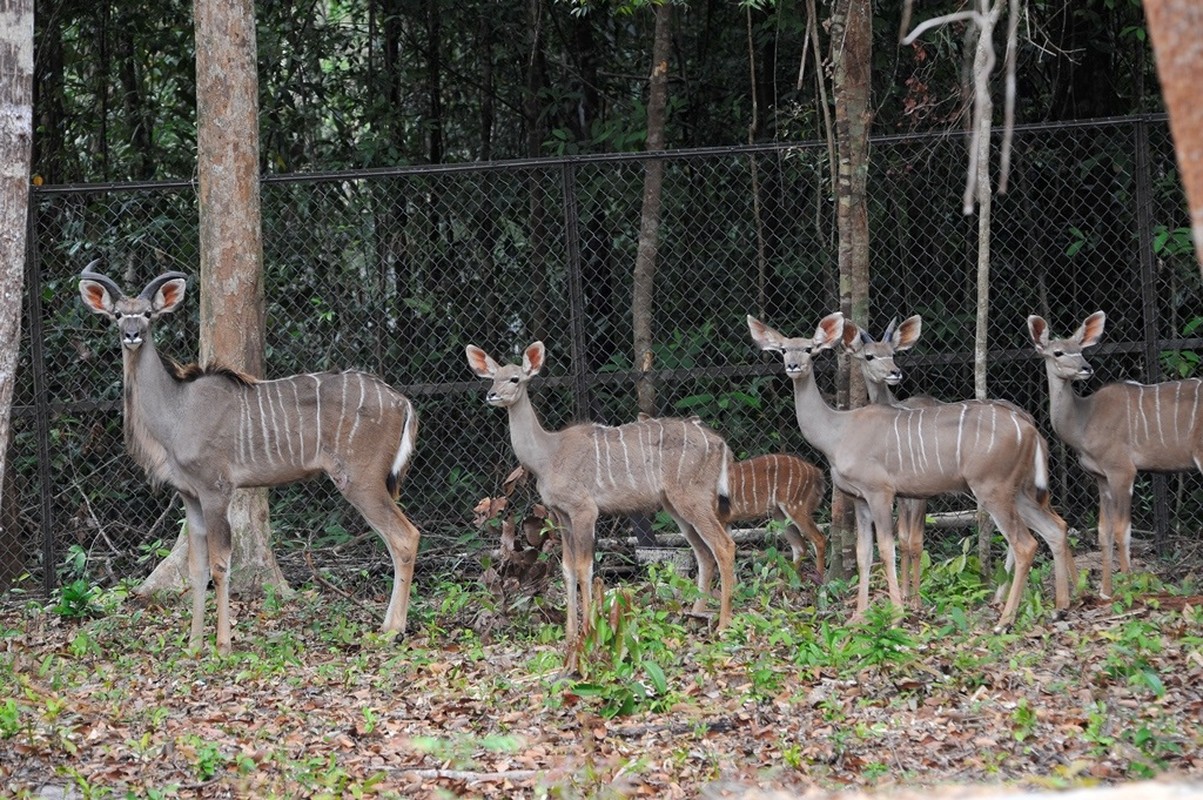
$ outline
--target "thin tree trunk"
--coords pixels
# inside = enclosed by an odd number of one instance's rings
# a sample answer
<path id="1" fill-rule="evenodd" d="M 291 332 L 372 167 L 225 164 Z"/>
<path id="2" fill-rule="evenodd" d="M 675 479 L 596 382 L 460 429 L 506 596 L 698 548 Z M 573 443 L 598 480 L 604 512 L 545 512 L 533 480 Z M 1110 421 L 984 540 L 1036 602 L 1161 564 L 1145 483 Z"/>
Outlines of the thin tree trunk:
<path id="1" fill-rule="evenodd" d="M 260 219 L 257 71 L 254 13 L 252 0 L 195 0 L 200 236 L 200 363 L 219 363 L 261 378 L 264 372 L 264 319 L 263 256 Z M 232 531 L 231 590 L 243 593 L 261 592 L 264 583 L 288 589 L 271 550 L 266 489 L 236 491 L 228 514 Z M 171 552 L 139 588 L 140 594 L 187 585 L 187 539 L 182 535 Z"/>
<path id="2" fill-rule="evenodd" d="M 547 299 L 546 250 L 548 242 L 547 220 L 548 214 L 546 193 L 540 172 L 532 170 L 528 175 L 529 199 L 529 222 L 531 282 L 531 303 L 529 311 L 528 333 L 532 340 L 543 340 L 548 336 L 547 313 Z M 528 0 L 527 13 L 529 40 L 529 54 L 526 69 L 526 91 L 524 99 L 524 114 L 526 129 L 526 151 L 530 158 L 540 157 L 545 133 L 540 104 L 540 92 L 546 84 L 543 32 L 543 0 Z"/>
<path id="3" fill-rule="evenodd" d="M 975 167 L 976 198 L 978 209 L 977 288 L 974 373 L 975 398 L 982 401 L 988 397 L 987 374 L 988 357 L 989 285 L 991 241 L 992 181 L 989 166 L 993 105 L 990 91 L 976 90 L 974 140 L 976 152 L 971 160 Z M 975 86 L 980 87 L 983 81 L 988 81 L 993 59 L 992 43 L 994 27 L 1001 13 L 1002 0 L 996 0 L 991 13 L 983 15 L 975 50 L 973 80 Z M 979 562 L 982 574 L 987 576 L 992 570 L 991 544 L 994 530 L 992 519 L 979 504 L 977 513 L 978 547 Z"/>
<path id="4" fill-rule="evenodd" d="M 834 70 L 835 125 L 838 161 L 836 186 L 840 307 L 848 319 L 868 325 L 869 299 L 869 233 L 867 209 L 868 139 L 872 114 L 870 103 L 870 82 L 872 31 L 872 19 L 868 0 L 838 0 L 832 18 L 831 35 Z M 840 576 L 850 574 L 855 560 L 855 521 L 851 501 L 833 488 L 832 517 L 833 567 Z M 840 356 L 839 404 L 848 408 L 864 405 L 867 400 L 865 385 L 859 370 L 852 370 L 846 357 Z"/>
<path id="5" fill-rule="evenodd" d="M 19 354 L 23 282 L 26 251 L 32 132 L 33 54 L 33 0 L 0 0 L 0 74 L 6 76 L 0 82 L 0 487 L 11 485 L 7 461 L 13 391 Z M 8 529 L 16 517 L 15 508 L 0 509 L 0 541 L 7 541 L 17 531 Z M 8 492 L 0 492 L 0 505 L 14 502 Z M 9 561 L 10 554 L 0 551 L 0 560 Z"/>
<path id="6" fill-rule="evenodd" d="M 647 372 L 654 367 L 653 334 L 654 279 L 658 253 L 664 162 L 658 158 L 646 162 L 645 170 L 641 221 L 633 280 L 632 302 L 633 345 L 636 371 Z M 651 70 L 647 111 L 647 150 L 654 151 L 664 150 L 672 4 L 665 2 L 656 7 Z M 651 378 L 639 379 L 637 387 L 638 407 L 641 412 L 654 415 L 656 411 L 655 388 Z"/>

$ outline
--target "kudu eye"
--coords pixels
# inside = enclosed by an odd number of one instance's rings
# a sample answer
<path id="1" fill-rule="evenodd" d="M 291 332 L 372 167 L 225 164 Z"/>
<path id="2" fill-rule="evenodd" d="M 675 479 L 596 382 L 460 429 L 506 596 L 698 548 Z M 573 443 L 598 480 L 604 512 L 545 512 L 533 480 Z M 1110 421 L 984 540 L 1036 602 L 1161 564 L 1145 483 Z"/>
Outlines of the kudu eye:
<path id="1" fill-rule="evenodd" d="M 123 313 L 119 311 L 115 311 L 114 314 L 114 319 L 118 321 L 122 319 L 123 317 Z"/>
<path id="2" fill-rule="evenodd" d="M 1054 357 L 1061 357 L 1065 354 L 1063 350 L 1054 350 L 1053 353 Z"/>
<path id="3" fill-rule="evenodd" d="M 812 354 L 813 347 L 809 346 L 808 346 L 804 348 L 804 353 L 808 354 Z"/>
<path id="4" fill-rule="evenodd" d="M 152 315 L 151 311 L 147 310 L 147 311 L 143 312 L 143 317 L 147 319 L 151 319 Z"/>
<path id="5" fill-rule="evenodd" d="M 865 360 L 867 361 L 871 361 L 875 359 L 875 356 L 871 354 L 866 354 L 865 356 Z"/>
<path id="6" fill-rule="evenodd" d="M 515 376 L 511 378 L 509 382 L 513 384 L 515 384 L 519 383 L 519 377 Z"/>

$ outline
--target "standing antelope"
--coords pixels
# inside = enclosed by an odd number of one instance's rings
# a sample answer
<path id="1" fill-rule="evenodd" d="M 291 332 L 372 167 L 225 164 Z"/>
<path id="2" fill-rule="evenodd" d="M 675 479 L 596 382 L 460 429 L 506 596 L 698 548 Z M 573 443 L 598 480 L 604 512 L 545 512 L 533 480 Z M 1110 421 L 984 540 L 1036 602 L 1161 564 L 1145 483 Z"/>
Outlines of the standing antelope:
<path id="1" fill-rule="evenodd" d="M 894 360 L 894 353 L 912 348 L 921 334 L 921 316 L 913 315 L 896 326 L 896 319 L 890 322 L 880 341 L 875 341 L 867 332 L 850 322 L 845 322 L 843 341 L 846 351 L 859 362 L 866 384 L 869 400 L 873 404 L 915 409 L 936 406 L 940 401 L 925 395 L 912 396 L 903 401 L 896 400 L 891 388 L 901 382 L 902 374 Z M 927 499 L 898 497 L 897 502 L 897 528 L 901 554 L 901 596 L 913 605 L 919 605 L 922 568 L 922 555 L 927 504 Z"/>
<path id="2" fill-rule="evenodd" d="M 79 288 L 86 307 L 115 321 L 124 354 L 124 431 L 127 450 L 155 484 L 167 483 L 180 493 L 186 512 L 192 608 L 190 650 L 202 645 L 206 587 L 211 573 L 217 599 L 217 651 L 227 655 L 231 646 L 229 595 L 231 534 L 227 513 L 233 491 L 237 488 L 275 486 L 325 473 L 384 540 L 393 562 L 394 582 L 383 626 L 384 631 L 405 631 L 409 593 L 420 533 L 395 503 L 415 445 L 417 414 L 409 400 L 374 376 L 355 371 L 304 374 L 265 382 L 219 367 L 182 367 L 158 355 L 150 334 L 151 322 L 177 308 L 184 299 L 187 275 L 177 272 L 164 273 L 150 282 L 137 297 L 127 297 L 112 280 L 91 270 L 96 261 L 82 272 Z"/>
<path id="3" fill-rule="evenodd" d="M 1094 373 L 1081 351 L 1098 343 L 1104 331 L 1105 313 L 1099 310 L 1088 316 L 1070 339 L 1051 339 L 1048 325 L 1041 316 L 1028 316 L 1028 329 L 1036 350 L 1045 360 L 1049 389 L 1051 423 L 1056 434 L 1078 454 L 1082 468 L 1095 477 L 1099 492 L 1098 533 L 1102 558 L 1101 593 L 1111 595 L 1113 549 L 1118 545 L 1120 572 L 1130 572 L 1131 502 L 1136 471 L 1171 472 L 1203 468 L 1203 383 L 1198 378 L 1147 385 L 1131 382 L 1107 384 L 1089 396 L 1077 396 L 1071 383 L 1091 377 Z"/>
<path id="4" fill-rule="evenodd" d="M 858 527 L 857 551 L 859 588 L 855 618 L 861 618 L 867 606 L 874 532 L 884 562 L 890 599 L 895 606 L 902 606 L 894 561 L 892 507 L 895 497 L 927 498 L 942 493 L 971 491 L 1005 535 L 1015 557 L 1015 576 L 998 624 L 1000 628 L 1012 624 L 1038 546 L 1028 527 L 1036 528 L 1049 544 L 1054 556 L 1057 609 L 1068 607 L 1072 564 L 1064 521 L 1042 501 L 1047 492 L 1047 454 L 1042 438 L 1027 416 L 1008 404 L 969 400 L 914 410 L 873 404 L 848 411 L 833 410 L 820 395 L 813 376 L 812 355 L 840 343 L 845 319 L 838 311 L 821 320 L 812 339 L 787 338 L 749 315 L 750 336 L 762 349 L 783 353 L 786 374 L 793 380 L 797 421 L 804 437 L 827 456 L 834 485 L 854 497 Z"/>
<path id="5" fill-rule="evenodd" d="M 524 350 L 522 365 L 500 365 L 474 344 L 466 347 L 467 362 L 477 376 L 493 381 L 485 402 L 508 410 L 511 444 L 520 463 L 536 476 L 539 493 L 562 531 L 563 563 L 567 601 L 566 637 L 569 648 L 569 665 L 574 665 L 577 639 L 578 595 L 586 625 L 589 617 L 597 515 L 601 513 L 652 512 L 662 507 L 677 522 L 693 549 L 699 565 L 697 582 L 701 595 L 693 607 L 700 615 L 710 594 L 713 571 L 717 565 L 720 581 L 719 630 L 729 624 L 734 580 L 734 542 L 717 515 L 727 503 L 729 449 L 723 439 L 696 419 L 652 418 L 615 427 L 589 423 L 575 424 L 559 431 L 544 430 L 528 396 L 528 383 L 545 365 L 545 345 L 537 341 Z"/>
<path id="6" fill-rule="evenodd" d="M 784 533 L 791 547 L 794 570 L 799 570 L 807 551 L 804 533 L 815 549 L 815 563 L 819 581 L 824 581 L 826 540 L 812 518 L 825 493 L 825 480 L 819 468 L 802 458 L 785 454 L 766 454 L 731 463 L 729 472 L 730 494 L 729 512 L 719 515 L 723 524 L 771 517 L 785 524 Z"/>

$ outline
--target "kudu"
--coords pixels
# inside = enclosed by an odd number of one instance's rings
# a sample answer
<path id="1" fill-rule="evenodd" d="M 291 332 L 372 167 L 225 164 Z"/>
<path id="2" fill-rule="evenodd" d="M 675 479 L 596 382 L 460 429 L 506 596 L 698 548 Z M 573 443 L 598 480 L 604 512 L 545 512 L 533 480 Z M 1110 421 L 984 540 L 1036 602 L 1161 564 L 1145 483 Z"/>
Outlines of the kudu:
<path id="1" fill-rule="evenodd" d="M 805 536 L 814 547 L 816 571 L 820 582 L 824 580 L 826 539 L 814 521 L 814 514 L 825 494 L 825 480 L 820 469 L 803 458 L 785 454 L 765 454 L 734 462 L 730 465 L 729 474 L 730 501 L 727 513 L 719 516 L 724 524 L 772 517 L 785 525 L 783 530 L 791 548 L 793 568 L 798 571 L 807 552 Z"/>
<path id="2" fill-rule="evenodd" d="M 1044 358 L 1048 378 L 1051 422 L 1055 433 L 1078 454 L 1082 467 L 1096 479 L 1099 493 L 1098 533 L 1102 559 L 1101 594 L 1111 596 L 1113 550 L 1118 548 L 1120 572 L 1130 572 L 1131 504 L 1136 471 L 1172 472 L 1203 468 L 1203 380 L 1190 379 L 1147 385 L 1131 382 L 1105 384 L 1090 396 L 1079 396 L 1073 391 L 1072 382 L 1090 378 L 1094 372 L 1081 351 L 1098 343 L 1104 331 L 1105 313 L 1098 311 L 1086 317 L 1072 337 L 1052 340 L 1047 322 L 1041 316 L 1028 316 L 1028 329 L 1036 351 Z"/>
<path id="3" fill-rule="evenodd" d="M 892 507 L 895 497 L 924 498 L 951 492 L 971 492 L 992 517 L 1008 541 L 1014 555 L 1015 575 L 997 626 L 1002 629 L 1013 623 L 1038 545 L 1028 527 L 1036 528 L 1050 545 L 1054 559 L 1057 609 L 1064 609 L 1069 605 L 1072 556 L 1068 547 L 1066 523 L 1045 503 L 1048 475 L 1045 443 L 1027 416 L 1008 404 L 968 400 L 915 410 L 874 404 L 847 411 L 834 410 L 823 399 L 814 381 L 812 356 L 841 342 L 844 316 L 837 312 L 822 318 L 812 338 L 787 338 L 749 315 L 750 335 L 761 349 L 783 353 L 786 374 L 793 380 L 796 416 L 802 435 L 827 457 L 834 485 L 854 498 L 858 528 L 857 549 L 859 588 L 855 618 L 861 618 L 868 604 L 874 533 L 883 558 L 891 603 L 902 606 L 894 561 Z"/>
<path id="4" fill-rule="evenodd" d="M 925 408 L 937 405 L 941 402 L 927 395 L 915 395 L 899 402 L 891 388 L 901 383 L 902 375 L 894 360 L 895 353 L 907 350 L 914 346 L 921 334 L 922 322 L 920 315 L 912 315 L 899 325 L 892 319 L 879 342 L 869 334 L 849 321 L 845 322 L 843 341 L 846 352 L 858 362 L 865 381 L 870 403 L 905 408 Z M 927 506 L 927 499 L 899 497 L 896 502 L 897 514 L 897 533 L 900 544 L 902 581 L 900 589 L 903 599 L 914 605 L 919 605 L 922 570 L 922 556 Z"/>
<path id="5" fill-rule="evenodd" d="M 417 413 L 409 400 L 372 375 L 354 371 L 312 373 L 264 382 L 222 367 L 181 367 L 159 355 L 150 334 L 152 322 L 176 309 L 184 299 L 187 275 L 171 271 L 152 280 L 137 297 L 127 297 L 113 280 L 90 270 L 95 262 L 83 271 L 78 288 L 87 308 L 116 322 L 123 353 L 124 385 L 124 433 L 127 450 L 155 484 L 167 484 L 177 490 L 185 505 L 192 607 L 190 650 L 202 647 L 205 593 L 211 573 L 217 600 L 217 651 L 227 655 L 231 646 L 229 588 L 231 533 L 227 514 L 233 489 L 285 484 L 324 473 L 383 538 L 393 562 L 393 589 L 382 627 L 386 631 L 404 632 L 419 531 L 395 503 L 415 445 Z"/>
<path id="6" fill-rule="evenodd" d="M 697 557 L 699 597 L 692 610 L 699 615 L 704 611 L 716 565 L 720 581 L 719 630 L 729 624 L 734 576 L 734 543 L 717 515 L 727 503 L 730 452 L 724 440 L 696 419 L 652 418 L 615 427 L 582 422 L 554 432 L 544 429 L 528 397 L 528 383 L 545 365 L 545 347 L 538 341 L 525 349 L 522 364 L 500 365 L 478 347 L 468 344 L 465 357 L 475 375 L 493 381 L 485 401 L 490 405 L 507 409 L 512 447 L 520 463 L 536 477 L 538 491 L 562 532 L 563 568 L 567 600 L 566 634 L 570 666 L 575 664 L 579 613 L 588 623 L 591 600 L 596 521 L 600 513 L 650 512 L 663 508 L 678 524 Z"/>

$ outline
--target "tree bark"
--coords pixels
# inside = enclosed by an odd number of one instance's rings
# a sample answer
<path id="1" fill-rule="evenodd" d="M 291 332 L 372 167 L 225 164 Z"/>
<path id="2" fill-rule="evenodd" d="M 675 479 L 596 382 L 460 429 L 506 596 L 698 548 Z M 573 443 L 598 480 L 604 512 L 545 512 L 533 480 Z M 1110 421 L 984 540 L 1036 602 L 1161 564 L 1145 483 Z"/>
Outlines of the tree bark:
<path id="1" fill-rule="evenodd" d="M 869 321 L 869 232 L 866 195 L 869 160 L 869 135 L 872 112 L 870 104 L 870 76 L 872 49 L 872 19 L 869 0 L 837 0 L 833 11 L 831 31 L 837 160 L 836 189 L 840 307 L 847 318 L 867 325 Z M 833 568 L 838 575 L 851 574 L 855 561 L 855 521 L 851 500 L 833 488 L 832 514 Z M 839 404 L 847 409 L 867 403 L 867 393 L 860 371 L 851 369 L 846 356 L 841 355 Z"/>
<path id="2" fill-rule="evenodd" d="M 653 331 L 654 280 L 658 251 L 664 164 L 659 158 L 646 161 L 639 237 L 633 279 L 632 302 L 633 345 L 636 371 L 647 372 L 654 367 Z M 672 6 L 668 1 L 655 6 L 655 21 L 647 117 L 647 150 L 660 151 L 664 149 L 667 106 L 668 62 L 670 55 L 670 29 Z M 637 384 L 638 407 L 641 412 L 652 415 L 656 414 L 655 388 L 651 378 L 643 377 Z"/>
<path id="3" fill-rule="evenodd" d="M 252 0 L 195 0 L 200 238 L 200 363 L 219 363 L 260 378 L 264 371 L 264 300 L 259 179 L 258 98 L 254 12 Z M 266 489 L 236 491 L 229 513 L 232 535 L 231 591 L 256 594 L 267 582 L 284 590 L 288 588 L 271 551 Z M 187 538 L 182 535 L 169 555 L 138 589 L 142 593 L 187 586 Z"/>
<path id="4" fill-rule="evenodd" d="M 993 31 L 1002 10 L 1002 0 L 996 0 L 990 13 L 982 15 L 975 52 L 972 81 L 976 88 L 974 116 L 975 128 L 973 141 L 977 149 L 970 161 L 975 171 L 975 198 L 978 209 L 977 288 L 974 373 L 975 398 L 979 400 L 987 400 L 988 326 L 990 304 L 989 285 L 991 246 L 992 182 L 989 165 L 993 111 L 992 97 L 988 87 L 989 75 L 994 61 L 993 48 Z M 994 530 L 993 520 L 979 504 L 977 514 L 978 553 L 981 573 L 988 576 L 992 570 L 991 546 Z"/>
<path id="5" fill-rule="evenodd" d="M 32 0 L 0 0 L 0 74 L 6 76 L 0 82 L 0 486 L 5 485 L 13 392 L 19 353 L 23 282 L 26 254 L 32 134 L 33 34 L 34 17 Z M 7 529 L 16 518 L 15 509 L 0 509 L 10 513 L 0 513 L 0 541 L 5 541 L 15 532 Z M 16 559 L 20 554 L 0 551 L 0 560 Z M 0 505 L 13 502 L 8 493 L 0 492 Z"/>
<path id="6" fill-rule="evenodd" d="M 1203 71 L 1203 6 L 1196 0 L 1144 0 L 1144 7 L 1149 33 L 1153 44 L 1159 79 L 1167 108 L 1179 166 L 1190 209 L 1191 226 L 1196 256 L 1203 276 L 1203 105 L 1198 102 L 1198 80 Z"/>

